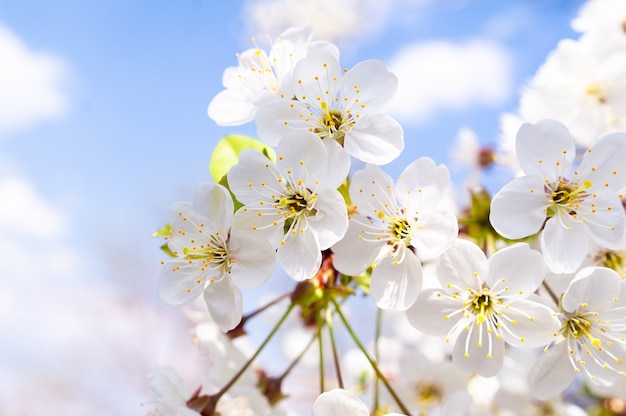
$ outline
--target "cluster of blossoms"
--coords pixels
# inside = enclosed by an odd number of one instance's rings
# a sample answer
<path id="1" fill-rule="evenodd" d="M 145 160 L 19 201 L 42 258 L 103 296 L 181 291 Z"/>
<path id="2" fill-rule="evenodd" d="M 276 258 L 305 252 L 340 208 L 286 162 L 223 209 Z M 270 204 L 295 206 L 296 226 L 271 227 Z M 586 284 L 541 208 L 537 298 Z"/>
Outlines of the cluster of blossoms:
<path id="1" fill-rule="evenodd" d="M 312 406 L 312 415 L 427 414 L 483 414 L 496 408 L 505 415 L 512 405 L 492 397 L 510 395 L 526 412 L 553 411 L 580 415 L 582 403 L 566 403 L 561 395 L 579 377 L 598 398 L 626 399 L 626 288 L 624 278 L 626 227 L 623 191 L 626 187 L 626 133 L 610 132 L 622 125 L 623 77 L 613 76 L 626 44 L 626 31 L 615 31 L 600 51 L 589 45 L 606 27 L 592 23 L 603 8 L 617 6 L 626 15 L 622 2 L 594 0 L 574 24 L 588 32 L 578 41 L 561 43 L 524 94 L 519 115 L 525 121 L 516 133 L 515 151 L 519 175 L 491 197 L 485 192 L 473 194 L 471 206 L 459 216 L 450 198 L 451 180 L 447 167 L 421 156 L 408 165 L 395 182 L 380 166 L 397 158 L 405 147 L 402 127 L 382 110 L 396 91 L 397 79 L 380 61 L 366 60 L 347 70 L 340 67 L 338 47 L 328 42 L 313 42 L 310 28 L 290 28 L 273 43 L 270 53 L 255 48 L 239 55 L 239 66 L 225 70 L 223 91 L 209 104 L 209 116 L 221 125 L 232 126 L 254 121 L 261 141 L 239 151 L 223 173 L 198 187 L 192 203 L 173 204 L 168 225 L 160 234 L 167 238 L 165 249 L 170 255 L 158 280 L 158 293 L 168 304 L 187 305 L 204 295 L 203 327 L 214 324 L 228 336 L 215 331 L 198 339 L 213 353 L 208 374 L 219 374 L 193 393 L 172 368 L 162 368 L 151 376 L 152 387 L 170 415 L 291 415 L 281 383 L 317 339 L 320 357 L 328 330 L 337 380 L 328 386 L 321 358 L 320 390 Z M 274 273 L 276 265 L 295 282 L 285 299 L 287 309 L 256 352 L 247 359 L 230 341 L 245 334 L 245 324 L 260 311 L 244 315 L 242 293 L 262 286 Z M 296 307 L 300 310 L 298 325 L 314 329 L 312 340 L 280 376 L 270 377 L 265 371 L 250 372 L 251 364 Z M 391 342 L 382 332 L 382 315 L 372 351 L 363 346 L 343 311 L 355 294 L 371 295 L 378 311 L 406 324 Z M 585 64 L 600 78 L 586 79 L 581 99 L 562 95 L 574 90 L 561 84 L 584 79 L 562 54 L 582 54 L 586 47 L 607 65 Z M 339 319 L 357 346 L 361 360 L 340 359 L 333 329 Z M 519 371 L 523 387 L 510 389 L 501 381 L 486 402 L 487 388 L 475 386 L 487 380 L 504 380 Z M 524 370 L 512 370 L 515 354 L 524 354 Z M 350 174 L 352 158 L 365 163 L 365 167 Z M 351 380 L 342 376 L 341 367 L 352 369 Z M 559 73 L 560 84 L 550 79 L 550 73 Z M 581 157 L 579 148 L 589 146 Z M 373 400 L 373 410 L 364 403 Z"/>

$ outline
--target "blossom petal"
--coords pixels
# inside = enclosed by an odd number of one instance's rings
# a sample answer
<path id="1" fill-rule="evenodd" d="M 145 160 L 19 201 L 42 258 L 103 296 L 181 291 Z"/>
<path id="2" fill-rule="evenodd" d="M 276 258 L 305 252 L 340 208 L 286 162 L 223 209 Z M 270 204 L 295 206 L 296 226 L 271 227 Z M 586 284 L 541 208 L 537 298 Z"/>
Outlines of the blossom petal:
<path id="1" fill-rule="evenodd" d="M 621 199 L 616 195 L 594 199 L 594 208 L 591 212 L 584 212 L 585 222 L 591 240 L 602 247 L 614 249 L 621 249 L 624 243 L 622 238 L 626 224 L 626 215 L 623 209 L 621 209 L 622 203 Z"/>
<path id="2" fill-rule="evenodd" d="M 226 234 L 232 225 L 234 210 L 234 205 L 230 194 L 227 189 L 220 185 L 212 183 L 202 183 L 197 188 L 194 195 L 193 204 L 194 212 L 204 216 L 215 224 L 216 231 Z"/>
<path id="3" fill-rule="evenodd" d="M 546 217 L 546 207 L 549 201 L 544 191 L 544 183 L 542 178 L 538 176 L 523 176 L 510 182 L 497 192 L 492 200 L 489 220 L 496 231 L 505 238 L 516 239 L 526 237 L 536 233 L 541 229 Z"/>
<path id="4" fill-rule="evenodd" d="M 346 390 L 340 389 L 334 389 L 330 391 L 322 393 L 314 402 L 312 412 L 312 416 L 344 416 L 348 415 L 355 416 L 369 416 L 369 411 L 366 405 L 359 400 L 354 394 Z"/>
<path id="5" fill-rule="evenodd" d="M 457 298 L 455 299 L 440 289 L 426 289 L 419 293 L 417 299 L 410 308 L 407 309 L 406 315 L 410 324 L 418 330 L 430 335 L 438 335 L 443 336 L 448 335 L 463 316 L 463 313 L 458 313 L 463 307 L 463 301 Z"/>
<path id="6" fill-rule="evenodd" d="M 506 317 L 506 319 L 501 320 L 503 337 L 506 343 L 520 347 L 534 347 L 545 346 L 554 340 L 554 338 L 561 326 L 560 322 L 556 316 L 556 312 L 550 308 L 538 302 L 525 299 L 516 299 L 507 303 L 507 308 L 503 313 Z"/>
<path id="7" fill-rule="evenodd" d="M 378 165 L 382 165 L 390 162 L 398 157 L 404 148 L 404 133 L 402 128 L 398 122 L 386 114 L 376 113 L 363 115 L 349 132 L 345 136 L 344 146 L 348 153 L 358 160 Z"/>
<path id="8" fill-rule="evenodd" d="M 519 162 L 526 175 L 540 177 L 554 183 L 569 168 L 576 155 L 576 151 L 574 141 L 566 127 L 557 120 L 545 119 L 534 124 L 526 123 L 521 126 L 517 134 L 516 151 Z"/>
<path id="9" fill-rule="evenodd" d="M 194 264 L 189 264 L 189 261 L 181 258 L 167 261 L 159 275 L 157 288 L 159 296 L 165 303 L 173 305 L 180 305 L 192 302 L 199 297 L 206 284 L 208 271 L 202 271 L 198 265 Z"/>
<path id="10" fill-rule="evenodd" d="M 242 296 L 240 290 L 234 285 L 230 279 L 226 278 L 220 281 L 210 284 L 204 289 L 204 298 L 211 316 L 218 325 L 221 330 L 225 332 L 234 328 L 238 325 L 242 318 Z"/>
<path id="11" fill-rule="evenodd" d="M 318 272 L 322 258 L 316 234 L 311 230 L 306 230 L 303 232 L 296 231 L 295 235 L 291 234 L 287 234 L 284 240 L 284 244 L 280 244 L 277 252 L 279 262 L 286 273 L 294 280 L 299 281 L 313 277 Z"/>
<path id="12" fill-rule="evenodd" d="M 366 105 L 365 109 L 372 111 L 377 111 L 383 107 L 394 95 L 397 89 L 398 79 L 393 73 L 389 72 L 384 64 L 377 60 L 372 59 L 360 62 L 346 72 L 342 80 L 341 87 L 341 96 L 346 97 L 358 97 L 358 103 Z"/>
<path id="13" fill-rule="evenodd" d="M 540 400 L 548 400 L 554 398 L 566 389 L 572 382 L 577 374 L 570 361 L 570 355 L 568 351 L 566 342 L 560 342 L 541 355 L 530 371 L 529 377 L 531 390 L 536 398 Z"/>
<path id="14" fill-rule="evenodd" d="M 575 312 L 579 304 L 587 303 L 590 311 L 603 311 L 612 308 L 615 303 L 613 299 L 620 293 L 621 288 L 619 275 L 614 271 L 610 269 L 602 267 L 588 267 L 579 271 L 571 282 L 562 299 L 562 305 L 564 309 L 569 312 Z"/>
<path id="15" fill-rule="evenodd" d="M 580 181 L 587 180 L 600 189 L 615 193 L 621 188 L 626 185 L 626 169 L 624 166 L 624 160 L 626 160 L 626 133 L 615 133 L 606 136 L 597 141 L 584 155 L 580 165 L 575 173 L 574 178 Z"/>
<path id="16" fill-rule="evenodd" d="M 450 249 L 443 254 L 436 270 L 436 274 L 443 287 L 447 287 L 448 284 L 455 285 L 461 288 L 472 288 L 478 291 L 482 291 L 482 284 L 489 275 L 489 266 L 484 252 L 475 244 L 466 240 L 460 239 L 456 239 Z"/>
<path id="17" fill-rule="evenodd" d="M 259 96 L 258 92 L 252 90 L 241 86 L 240 88 L 232 87 L 224 90 L 217 94 L 211 101 L 207 110 L 208 116 L 215 121 L 218 126 L 238 126 L 249 122 L 253 120 L 256 113 L 256 107 L 254 103 Z M 236 75 L 227 69 L 224 75 L 229 77 Z"/>
<path id="18" fill-rule="evenodd" d="M 543 256 L 538 251 L 532 250 L 528 244 L 524 243 L 518 243 L 499 250 L 489 258 L 490 275 L 486 280 L 487 285 L 494 290 L 503 283 L 507 288 L 505 294 L 518 294 L 526 297 L 533 293 L 540 285 L 544 279 L 547 269 L 543 260 Z"/>
<path id="19" fill-rule="evenodd" d="M 436 205 L 448 191 L 450 186 L 450 175 L 446 166 L 442 164 L 437 166 L 434 161 L 427 157 L 421 157 L 407 166 L 399 177 L 396 186 L 396 193 L 398 201 L 409 211 L 419 210 L 428 205 Z"/>
<path id="20" fill-rule="evenodd" d="M 327 160 L 326 150 L 322 142 L 316 134 L 308 131 L 291 131 L 283 136 L 277 148 L 277 155 L 278 159 L 276 165 L 279 171 L 289 183 L 294 184 L 301 180 L 315 192 L 318 186 L 324 186 L 323 182 L 318 185 L 313 183 L 326 177 L 326 158 Z"/>
<path id="21" fill-rule="evenodd" d="M 421 260 L 425 261 L 435 259 L 451 247 L 458 235 L 458 224 L 457 219 L 454 215 L 447 213 L 429 212 L 420 216 L 415 224 L 411 226 L 411 245 L 416 249 L 416 253 Z"/>
<path id="22" fill-rule="evenodd" d="M 588 253 L 589 240 L 586 226 L 582 223 L 574 221 L 569 214 L 558 212 L 555 216 L 547 221 L 543 232 L 541 236 L 541 246 L 545 261 L 550 270 L 555 273 L 571 273 L 577 270 Z"/>
<path id="23" fill-rule="evenodd" d="M 261 153 L 255 150 L 248 149 L 243 151 L 239 154 L 239 162 L 230 169 L 227 176 L 229 187 L 239 201 L 245 205 L 255 204 L 264 199 L 271 199 L 271 195 L 282 195 L 284 191 L 278 180 L 280 176 L 274 164 L 266 157 Z"/>
<path id="24" fill-rule="evenodd" d="M 325 250 L 340 240 L 346 233 L 348 226 L 348 217 L 344 199 L 338 191 L 331 189 L 321 191 L 317 195 L 317 199 L 314 207 L 316 211 L 315 215 L 307 217 L 309 225 L 314 228 L 317 234 L 320 249 Z"/>
<path id="25" fill-rule="evenodd" d="M 365 168 L 354 173 L 350 187 L 350 196 L 353 204 L 358 207 L 358 212 L 366 217 L 377 218 L 379 210 L 383 209 L 387 206 L 387 211 L 382 213 L 395 217 L 397 204 L 393 190 L 393 182 L 389 175 L 384 172 L 379 166 L 367 164 Z"/>
<path id="26" fill-rule="evenodd" d="M 276 254 L 275 250 L 266 239 L 255 239 L 252 232 L 244 232 L 236 230 L 232 230 L 228 244 L 231 256 L 234 260 L 230 272 L 230 276 L 234 283 L 239 287 L 246 290 L 252 290 L 258 287 L 267 281 L 274 271 L 276 259 Z"/>
<path id="27" fill-rule="evenodd" d="M 335 268 L 344 274 L 351 276 L 360 275 L 368 269 L 379 255 L 382 249 L 386 247 L 386 241 L 380 241 L 375 239 L 374 235 L 380 230 L 377 227 L 369 223 L 372 222 L 362 215 L 357 213 L 352 215 L 349 220 L 349 225 L 346 234 L 342 239 L 332 246 L 332 250 L 335 254 L 333 263 Z M 369 229 L 372 233 L 367 233 Z"/>
<path id="28" fill-rule="evenodd" d="M 403 260 L 397 263 L 388 257 L 379 263 L 372 272 L 370 285 L 371 293 L 375 300 L 378 307 L 382 309 L 388 309 L 405 310 L 415 302 L 422 285 L 422 270 L 421 263 L 414 254 L 407 249 Z"/>

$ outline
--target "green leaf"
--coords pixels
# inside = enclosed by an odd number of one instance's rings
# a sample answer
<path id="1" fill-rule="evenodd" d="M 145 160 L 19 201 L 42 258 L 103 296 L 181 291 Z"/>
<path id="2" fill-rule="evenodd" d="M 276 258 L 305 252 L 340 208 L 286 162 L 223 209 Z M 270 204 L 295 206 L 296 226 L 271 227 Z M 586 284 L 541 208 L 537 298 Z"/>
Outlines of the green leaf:
<path id="1" fill-rule="evenodd" d="M 170 234 L 171 228 L 170 224 L 166 224 L 165 226 L 159 229 L 151 235 L 152 238 L 161 237 L 166 237 Z"/>
<path id="2" fill-rule="evenodd" d="M 231 167 L 238 163 L 239 159 L 239 153 L 244 150 L 249 149 L 253 149 L 259 151 L 271 160 L 275 162 L 276 156 L 275 152 L 272 148 L 258 140 L 246 136 L 238 135 L 228 135 L 220 140 L 211 155 L 209 171 L 215 183 L 219 183 L 222 178 L 226 175 Z"/>

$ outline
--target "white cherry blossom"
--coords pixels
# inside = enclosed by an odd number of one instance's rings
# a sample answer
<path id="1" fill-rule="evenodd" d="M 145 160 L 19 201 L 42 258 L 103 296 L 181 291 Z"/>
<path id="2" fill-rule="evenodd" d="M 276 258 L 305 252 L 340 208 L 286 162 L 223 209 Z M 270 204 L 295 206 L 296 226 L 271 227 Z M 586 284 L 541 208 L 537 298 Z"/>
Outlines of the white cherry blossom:
<path id="1" fill-rule="evenodd" d="M 335 254 L 334 265 L 340 272 L 353 276 L 361 274 L 372 266 L 370 289 L 377 304 L 382 309 L 406 309 L 414 302 L 422 285 L 422 261 L 434 259 L 443 253 L 454 241 L 458 233 L 458 224 L 455 216 L 436 207 L 449 190 L 450 182 L 449 172 L 444 165 L 436 165 L 432 159 L 423 157 L 410 164 L 400 176 L 395 186 L 389 176 L 378 166 L 370 165 L 354 174 L 350 186 L 350 196 L 358 211 L 350 217 L 348 232 L 343 239 L 331 248 Z"/>
<path id="2" fill-rule="evenodd" d="M 232 329 L 240 322 L 242 315 L 242 298 L 239 288 L 252 289 L 257 287 L 267 280 L 274 270 L 275 260 L 275 252 L 267 242 L 251 242 L 247 233 L 240 230 L 231 230 L 234 207 L 230 194 L 223 186 L 205 182 L 197 188 L 193 203 L 181 202 L 172 205 L 170 209 L 170 221 L 171 231 L 168 240 L 168 247 L 177 257 L 166 261 L 159 277 L 158 286 L 159 295 L 168 304 L 180 305 L 192 302 L 202 294 L 212 317 L 224 331 Z"/>
<path id="3" fill-rule="evenodd" d="M 626 281 L 620 279 L 615 271 L 601 267 L 588 267 L 579 271 L 563 295 L 561 303 L 562 307 L 560 337 L 553 346 L 545 350 L 531 371 L 530 377 L 533 393 L 540 401 L 554 397 L 566 389 L 580 372 L 588 382 L 598 386 L 609 386 L 626 377 Z"/>
<path id="4" fill-rule="evenodd" d="M 526 243 L 519 243 L 500 250 L 488 259 L 478 246 L 466 240 L 457 239 L 454 245 L 442 256 L 436 272 L 442 288 L 427 289 L 421 292 L 413 306 L 406 311 L 409 321 L 419 330 L 431 335 L 446 335 L 446 341 L 454 342 L 453 363 L 462 374 L 476 373 L 486 377 L 495 375 L 502 367 L 505 351 L 505 343 L 516 346 L 532 347 L 545 346 L 554 339 L 554 333 L 559 329 L 559 322 L 553 310 L 534 298 L 533 294 L 543 280 L 545 269 L 540 253 L 530 249 Z"/>
<path id="5" fill-rule="evenodd" d="M 355 395 L 349 391 L 342 389 L 334 389 L 323 393 L 318 397 L 314 403 L 312 411 L 312 416 L 369 416 L 370 412 L 366 405 Z M 404 416 L 398 413 L 388 413 L 381 416 Z"/>
<path id="6" fill-rule="evenodd" d="M 342 238 L 348 228 L 348 218 L 344 199 L 337 190 L 348 174 L 349 162 L 347 154 L 339 163 L 330 163 L 326 148 L 315 134 L 305 131 L 288 133 L 277 147 L 277 159 L 276 166 L 258 151 L 245 151 L 241 153 L 239 163 L 228 172 L 228 182 L 237 199 L 245 205 L 235 216 L 235 227 L 253 232 L 258 239 L 268 239 L 277 249 L 278 260 L 285 271 L 297 281 L 312 277 L 319 269 L 321 262 L 321 251 L 328 248 Z"/>
<path id="7" fill-rule="evenodd" d="M 606 136 L 586 152 L 579 167 L 572 171 L 571 166 L 576 154 L 575 145 L 565 126 L 555 120 L 543 120 L 535 124 L 524 124 L 519 130 L 517 140 L 517 153 L 521 167 L 526 176 L 522 176 L 505 185 L 492 199 L 490 220 L 496 231 L 506 238 L 517 239 L 533 235 L 541 230 L 541 248 L 548 266 L 554 273 L 571 273 L 577 270 L 588 253 L 590 241 L 604 248 L 616 248 L 620 245 L 626 221 L 619 191 L 626 183 L 626 169 L 623 164 L 626 159 L 626 133 L 617 133 Z"/>
<path id="8" fill-rule="evenodd" d="M 224 90 L 217 94 L 212 100 L 208 108 L 208 114 L 218 125 L 229 126 L 243 124 L 253 120 L 257 110 L 256 101 L 265 94 L 274 94 L 279 90 L 283 82 L 289 78 L 296 63 L 307 55 L 309 50 L 318 48 L 338 56 L 339 52 L 335 46 L 329 42 L 322 41 L 312 42 L 312 28 L 305 28 L 293 27 L 284 31 L 274 42 L 268 56 L 266 52 L 258 48 L 249 49 L 238 55 L 239 66 L 235 67 L 230 67 L 225 70 L 223 77 Z"/>
<path id="9" fill-rule="evenodd" d="M 260 106 L 256 119 L 258 134 L 261 140 L 273 145 L 277 143 L 286 132 L 295 130 L 315 132 L 328 147 L 336 150 L 333 141 L 341 146 L 352 156 L 365 162 L 381 165 L 389 162 L 396 158 L 404 148 L 403 129 L 394 119 L 380 111 L 394 94 L 397 88 L 397 78 L 387 70 L 382 61 L 370 60 L 361 62 L 349 70 L 342 70 L 337 56 L 321 50 L 313 50 L 295 66 L 291 82 L 284 85 L 278 93 L 267 97 Z"/>

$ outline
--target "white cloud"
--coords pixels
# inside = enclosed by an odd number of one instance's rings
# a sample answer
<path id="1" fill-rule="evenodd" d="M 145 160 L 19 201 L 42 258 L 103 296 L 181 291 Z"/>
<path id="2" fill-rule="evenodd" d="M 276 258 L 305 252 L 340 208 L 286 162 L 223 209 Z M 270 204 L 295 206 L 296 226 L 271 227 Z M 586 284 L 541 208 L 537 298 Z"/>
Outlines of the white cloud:
<path id="1" fill-rule="evenodd" d="M 17 36 L 0 23 L 0 90 L 0 135 L 9 132 L 28 127 L 41 121 L 58 119 L 65 115 L 68 109 L 68 102 L 62 90 L 62 84 L 66 71 L 66 66 L 60 58 L 52 54 L 30 50 Z"/>
<path id="2" fill-rule="evenodd" d="M 476 105 L 495 106 L 503 103 L 510 95 L 512 91 L 511 66 L 511 57 L 504 48 L 489 40 L 476 39 L 461 43 L 439 41 L 416 43 L 403 48 L 391 59 L 388 65 L 389 69 L 397 75 L 399 81 L 398 92 L 385 110 L 404 123 L 420 123 L 440 110 L 464 110 Z"/>
<path id="3" fill-rule="evenodd" d="M 37 239 L 58 237 L 65 226 L 66 220 L 61 210 L 48 202 L 41 197 L 33 184 L 25 179 L 15 175 L 0 179 L 0 195 L 2 195 L 2 202 L 0 206 L 0 229 L 4 233 L 9 232 Z"/>
<path id="4" fill-rule="evenodd" d="M 391 20 L 398 13 L 406 14 L 432 6 L 438 0 L 389 0 L 385 1 L 375 0 L 247 0 L 243 9 L 249 33 L 267 35 L 273 38 L 291 26 L 312 26 L 315 39 L 326 40 L 337 43 L 343 48 L 353 46 L 364 39 L 370 39 L 376 36 Z M 449 2 L 455 0 L 439 0 L 438 1 Z"/>

